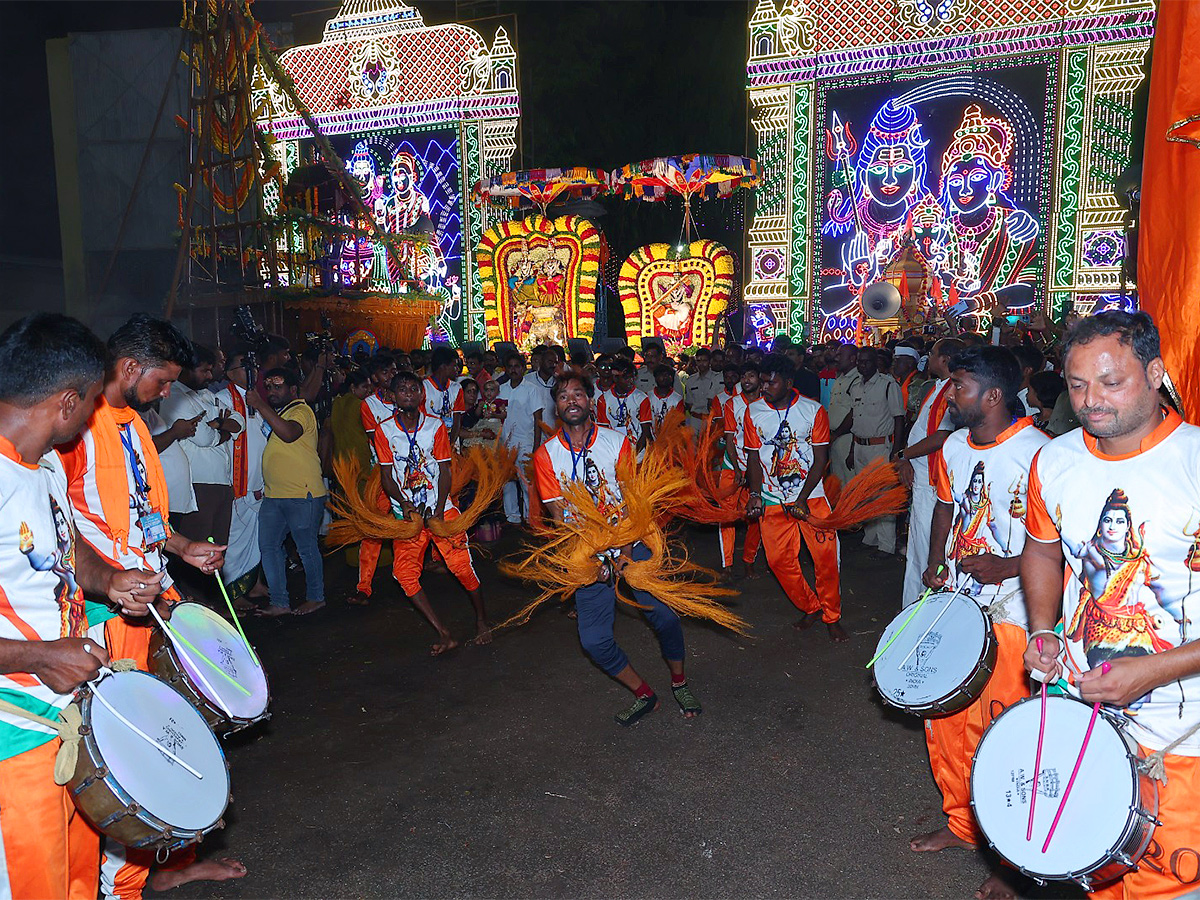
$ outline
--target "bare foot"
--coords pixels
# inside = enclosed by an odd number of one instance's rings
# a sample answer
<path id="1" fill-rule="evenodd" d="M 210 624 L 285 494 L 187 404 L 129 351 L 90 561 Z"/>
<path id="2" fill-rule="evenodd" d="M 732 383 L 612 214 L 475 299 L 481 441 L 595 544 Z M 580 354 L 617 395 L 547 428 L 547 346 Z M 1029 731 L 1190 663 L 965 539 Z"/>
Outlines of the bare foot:
<path id="1" fill-rule="evenodd" d="M 803 631 L 808 629 L 820 621 L 821 615 L 819 611 L 817 612 L 807 613 L 793 624 L 793 628 Z"/>
<path id="2" fill-rule="evenodd" d="M 326 605 L 324 601 L 314 601 L 308 600 L 295 610 L 295 614 L 301 616 L 309 615 L 323 609 Z"/>
<path id="3" fill-rule="evenodd" d="M 346 603 L 351 605 L 360 606 L 365 606 L 369 605 L 369 597 L 360 591 L 359 591 L 354 594 L 346 598 Z"/>
<path id="4" fill-rule="evenodd" d="M 1016 892 L 1003 878 L 1000 873 L 992 873 L 981 885 L 974 895 L 977 900 L 1016 900 Z"/>
<path id="5" fill-rule="evenodd" d="M 448 633 L 441 635 L 439 640 L 432 645 L 431 651 L 431 656 L 439 656 L 450 650 L 457 648 L 460 644 Z"/>
<path id="6" fill-rule="evenodd" d="M 198 860 L 180 869 L 154 870 L 149 879 L 149 887 L 156 891 L 166 891 L 187 883 L 199 881 L 220 881 L 241 878 L 247 874 L 246 867 L 238 861 L 231 858 L 218 858 L 220 859 Z"/>
<path id="7" fill-rule="evenodd" d="M 478 645 L 486 645 L 492 643 L 492 633 L 490 627 L 486 621 L 479 621 L 477 624 L 477 633 L 472 642 Z"/>
<path id="8" fill-rule="evenodd" d="M 849 639 L 849 635 L 842 627 L 838 621 L 830 623 L 826 623 L 830 639 L 835 642 L 847 642 Z"/>
<path id="9" fill-rule="evenodd" d="M 293 610 L 289 607 L 269 605 L 258 610 L 257 615 L 265 617 L 279 617 L 293 614 Z"/>
<path id="10" fill-rule="evenodd" d="M 260 607 L 245 597 L 239 597 L 233 601 L 233 606 L 235 611 L 244 613 L 249 612 L 256 612 Z"/>
<path id="11" fill-rule="evenodd" d="M 262 582 L 258 580 L 248 593 L 248 596 L 252 598 L 261 598 L 269 596 L 269 588 Z"/>
<path id="12" fill-rule="evenodd" d="M 975 845 L 960 838 L 951 831 L 947 825 L 939 829 L 928 833 L 915 836 L 910 840 L 910 848 L 915 852 L 937 852 L 949 848 L 975 849 Z"/>

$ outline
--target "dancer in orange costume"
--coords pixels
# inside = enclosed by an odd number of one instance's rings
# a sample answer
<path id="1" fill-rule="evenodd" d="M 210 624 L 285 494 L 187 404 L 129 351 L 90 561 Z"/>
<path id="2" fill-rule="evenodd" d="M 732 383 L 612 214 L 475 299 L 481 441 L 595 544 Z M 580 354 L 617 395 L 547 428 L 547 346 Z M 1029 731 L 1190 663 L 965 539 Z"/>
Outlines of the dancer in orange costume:
<path id="1" fill-rule="evenodd" d="M 740 391 L 735 392 L 725 400 L 719 419 L 724 424 L 725 448 L 719 482 L 721 489 L 730 489 L 745 484 L 747 465 L 745 448 L 743 444 L 745 414 L 749 405 L 759 398 L 760 376 L 758 363 L 748 362 L 740 370 Z M 744 577 L 755 576 L 754 564 L 761 541 L 761 527 L 758 521 L 747 522 L 742 556 Z M 735 526 L 724 525 L 718 530 L 723 567 L 727 570 L 733 566 L 735 545 Z M 719 394 L 714 403 L 722 398 Z M 729 372 L 731 367 L 726 367 L 725 372 Z"/>

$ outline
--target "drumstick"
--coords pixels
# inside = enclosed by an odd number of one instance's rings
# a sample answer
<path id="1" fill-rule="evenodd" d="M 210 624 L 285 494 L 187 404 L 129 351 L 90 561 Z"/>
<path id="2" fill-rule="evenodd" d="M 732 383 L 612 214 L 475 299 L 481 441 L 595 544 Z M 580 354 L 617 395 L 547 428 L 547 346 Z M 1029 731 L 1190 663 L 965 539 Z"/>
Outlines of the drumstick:
<path id="1" fill-rule="evenodd" d="M 924 640 L 947 612 L 951 606 L 950 601 L 959 594 L 967 584 L 967 580 L 964 580 L 961 586 L 956 589 L 947 600 L 944 608 L 926 630 L 919 640 L 915 643 L 907 655 L 897 668 L 903 668 L 904 666 L 916 651 Z"/>
<path id="2" fill-rule="evenodd" d="M 870 669 L 886 652 L 899 635 L 903 632 L 929 596 L 935 589 L 931 587 L 926 589 L 917 602 L 913 606 L 912 611 L 902 625 L 868 663 L 865 667 Z M 944 569 L 944 566 L 939 565 L 938 574 Z"/>
<path id="3" fill-rule="evenodd" d="M 175 644 L 175 649 L 186 659 L 188 655 L 181 650 L 179 643 L 185 646 L 200 660 L 219 673 L 245 695 L 250 696 L 250 691 L 243 686 L 223 669 L 215 664 L 186 638 L 161 617 L 154 605 L 150 604 L 149 609 L 159 625 Z M 195 665 L 194 658 L 192 662 L 197 676 L 209 693 L 209 698 L 215 701 L 228 716 L 233 717 L 231 712 L 205 677 L 201 668 Z"/>
<path id="4" fill-rule="evenodd" d="M 243 629 L 239 618 L 231 600 L 219 569 L 214 569 L 213 573 L 217 581 L 222 594 L 226 602 L 234 623 L 246 646 L 250 653 L 253 660 L 261 667 L 261 663 L 249 641 Z M 215 543 L 211 536 L 207 539 L 209 543 Z"/>
<path id="5" fill-rule="evenodd" d="M 1042 751 L 1043 747 L 1047 701 L 1047 685 L 1043 680 L 1041 694 L 1040 726 L 1035 759 L 1035 766 L 1029 816 L 1027 828 L 1027 842 L 1032 840 L 1032 834 Z M 1037 649 L 1040 655 L 1043 647 L 1043 639 L 1040 635 L 1036 640 Z"/>
<path id="6" fill-rule="evenodd" d="M 92 693 L 111 714 L 138 736 L 183 768 L 199 780 L 203 780 L 203 775 L 171 751 L 150 737 L 125 717 L 109 703 L 98 690 L 98 684 L 103 676 L 89 683 L 92 689 Z M 108 674 L 112 674 L 111 670 L 101 670 Z"/>
<path id="7" fill-rule="evenodd" d="M 1071 774 L 1055 817 L 1048 833 L 1041 852 L 1045 853 L 1061 817 L 1080 767 L 1102 704 L 1098 700 L 1094 705 L 1087 730 L 1073 770 Z M 1106 660 L 1101 667 L 1101 671 L 1104 675 L 1111 669 L 1111 665 Z"/>

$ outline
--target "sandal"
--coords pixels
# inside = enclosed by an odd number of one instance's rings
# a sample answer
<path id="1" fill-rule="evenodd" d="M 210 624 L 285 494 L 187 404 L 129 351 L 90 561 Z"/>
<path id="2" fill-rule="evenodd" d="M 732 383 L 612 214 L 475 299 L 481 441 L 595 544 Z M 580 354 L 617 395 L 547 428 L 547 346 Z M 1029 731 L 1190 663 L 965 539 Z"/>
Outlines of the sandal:
<path id="1" fill-rule="evenodd" d="M 685 681 L 681 684 L 677 685 L 673 685 L 672 690 L 673 695 L 679 706 L 682 714 L 700 715 L 703 711 L 700 703 L 693 694 Z"/>
<path id="2" fill-rule="evenodd" d="M 636 697 L 634 703 L 627 709 L 617 713 L 614 718 L 620 724 L 627 727 L 635 724 L 641 719 L 658 708 L 659 702 L 656 695 L 652 694 L 648 698 Z"/>

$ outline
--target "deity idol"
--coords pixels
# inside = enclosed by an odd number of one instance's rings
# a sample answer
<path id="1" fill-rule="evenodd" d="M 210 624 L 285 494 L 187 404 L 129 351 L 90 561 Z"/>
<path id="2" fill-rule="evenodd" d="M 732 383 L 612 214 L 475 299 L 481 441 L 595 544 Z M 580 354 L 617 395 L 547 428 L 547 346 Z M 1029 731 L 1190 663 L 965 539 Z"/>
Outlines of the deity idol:
<path id="1" fill-rule="evenodd" d="M 382 247 L 377 247 L 375 242 L 365 235 L 347 236 L 341 249 L 339 266 L 343 284 L 350 287 L 370 288 L 372 283 L 387 278 L 386 263 Z M 355 145 L 352 155 L 346 163 L 346 168 L 358 185 L 360 197 L 378 221 L 383 207 L 383 187 L 384 179 L 379 173 L 375 157 L 365 141 L 359 141 Z M 370 225 L 360 215 L 348 214 L 344 216 L 346 225 L 366 231 Z"/>
<path id="2" fill-rule="evenodd" d="M 954 234 L 954 250 L 950 263 L 951 276 L 961 298 L 970 302 L 973 312 L 1002 314 L 1006 309 L 1020 309 L 1033 303 L 1035 273 L 1033 262 L 1038 226 L 1030 214 L 1016 207 L 1005 193 L 1012 185 L 1013 175 L 1009 162 L 1012 149 L 1012 129 L 1001 117 L 984 116 L 976 103 L 966 108 L 964 117 L 942 159 L 941 204 L 949 213 L 950 228 Z"/>
<path id="3" fill-rule="evenodd" d="M 897 105 L 890 99 L 874 117 L 851 170 L 849 158 L 853 151 L 847 144 L 841 122 L 835 121 L 836 136 L 831 133 L 830 153 L 834 158 L 834 168 L 844 174 L 848 193 L 834 187 L 827 199 L 828 218 L 821 230 L 828 237 L 846 237 L 840 249 L 845 281 L 825 288 L 822 307 L 826 314 L 842 310 L 859 296 L 864 287 L 878 280 L 898 248 L 898 240 L 918 199 L 926 194 L 925 180 L 927 175 L 926 141 L 922 136 L 920 123 L 912 107 Z"/>
<path id="4" fill-rule="evenodd" d="M 389 278 L 394 290 L 405 277 L 419 279 L 429 291 L 442 285 L 447 268 L 431 217 L 429 200 L 417 186 L 419 174 L 417 159 L 412 153 L 401 151 L 394 157 L 390 170 L 392 193 L 382 198 L 380 226 L 391 234 L 416 233 L 429 237 L 428 252 L 418 252 L 414 245 L 407 242 L 400 244 L 399 253 L 389 254 L 388 265 Z"/>

